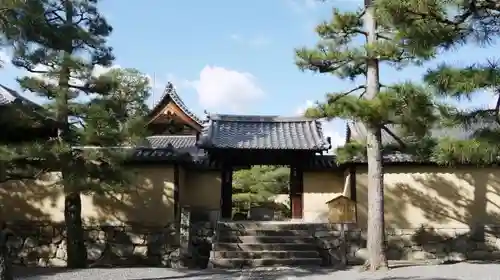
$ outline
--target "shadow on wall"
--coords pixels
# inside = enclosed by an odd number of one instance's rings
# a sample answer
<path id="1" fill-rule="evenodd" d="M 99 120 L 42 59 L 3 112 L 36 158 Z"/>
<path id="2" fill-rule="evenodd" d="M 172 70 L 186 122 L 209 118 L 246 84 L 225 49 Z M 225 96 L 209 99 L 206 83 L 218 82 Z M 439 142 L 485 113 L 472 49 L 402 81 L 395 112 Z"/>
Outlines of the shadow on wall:
<path id="1" fill-rule="evenodd" d="M 95 212 L 91 224 L 110 224 L 115 223 L 126 224 L 140 224 L 144 226 L 166 226 L 173 222 L 173 189 L 174 179 L 173 171 L 166 168 L 161 169 L 145 168 L 138 168 L 130 172 L 136 172 L 135 182 L 129 186 L 123 186 L 123 188 L 111 190 L 107 190 L 102 194 L 92 194 L 92 201 Z"/>
<path id="2" fill-rule="evenodd" d="M 130 172 L 136 172 L 135 182 L 120 189 L 106 190 L 104 194 L 92 194 L 92 201 L 95 211 L 93 219 L 89 219 L 89 225 L 100 225 L 96 230 L 94 235 L 103 235 L 102 237 L 94 236 L 89 237 L 87 244 L 91 266 L 96 267 L 102 266 L 157 265 L 162 264 L 168 266 L 170 259 L 166 258 L 178 247 L 175 229 L 173 223 L 174 219 L 173 202 L 173 184 L 174 180 L 173 170 L 166 169 L 138 168 Z"/>
<path id="3" fill-rule="evenodd" d="M 385 178 L 385 197 L 386 227 L 403 229 L 414 227 L 419 224 L 427 224 L 442 228 L 468 228 L 479 237 L 484 236 L 484 228 L 490 234 L 497 234 L 494 225 L 500 225 L 500 171 L 486 168 L 482 169 L 476 168 L 462 169 L 434 168 L 430 167 L 414 169 L 415 173 L 409 173 L 410 168 L 406 169 L 393 170 L 387 168 Z M 366 183 L 358 179 L 358 201 L 367 202 L 367 190 Z M 366 225 L 367 215 L 366 203 L 359 203 L 358 208 L 358 219 L 362 225 Z"/>
<path id="4" fill-rule="evenodd" d="M 468 255 L 468 259 L 475 258 L 467 251 L 500 251 L 490 241 L 500 237 L 500 171 L 492 168 L 453 168 L 421 167 L 408 167 L 404 168 L 386 168 L 385 179 L 385 215 L 388 241 L 404 229 L 407 236 L 409 230 L 413 230 L 411 239 L 412 243 L 424 247 L 425 251 L 436 251 L 435 246 L 443 247 L 439 251 L 460 251 Z M 367 193 L 366 180 L 358 180 L 358 201 L 363 203 L 358 203 L 358 220 L 361 227 L 365 227 L 367 219 Z"/>
<path id="5" fill-rule="evenodd" d="M 344 193 L 345 181 L 344 174 L 328 171 L 329 172 L 322 171 L 320 172 L 304 172 L 304 196 L 303 200 L 304 208 L 304 218 L 310 221 L 319 222 L 328 222 L 329 208 L 327 202 Z"/>
<path id="6" fill-rule="evenodd" d="M 9 181 L 1 184 L 0 191 L 0 219 L 7 222 L 24 221 L 28 220 L 35 221 L 46 221 L 52 218 L 50 213 L 45 209 L 57 209 L 57 205 L 58 201 L 61 197 L 62 189 L 57 183 L 57 176 L 53 174 L 45 174 L 38 180 Z"/>
<path id="7" fill-rule="evenodd" d="M 85 234 L 89 263 L 93 265 L 168 265 L 175 256 L 178 245 L 177 232 L 173 226 L 173 192 L 173 173 L 166 169 L 146 169 L 138 171 L 137 181 L 129 186 L 124 186 L 120 189 L 106 190 L 104 194 L 90 193 L 82 194 L 82 217 L 85 222 Z M 65 237 L 63 188 L 58 184 L 59 180 L 57 174 L 48 174 L 38 180 L 12 181 L 2 184 L 0 191 L 0 216 L 14 233 L 9 242 L 14 263 L 29 266 L 65 266 L 67 258 Z"/>

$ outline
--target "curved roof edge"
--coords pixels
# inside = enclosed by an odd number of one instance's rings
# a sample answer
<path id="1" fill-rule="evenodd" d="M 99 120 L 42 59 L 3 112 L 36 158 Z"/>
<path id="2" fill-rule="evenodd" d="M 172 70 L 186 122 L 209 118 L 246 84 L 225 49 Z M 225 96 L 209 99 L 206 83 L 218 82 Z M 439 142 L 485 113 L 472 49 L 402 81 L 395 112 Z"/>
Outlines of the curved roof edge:
<path id="1" fill-rule="evenodd" d="M 19 105 L 19 108 L 25 112 L 37 115 L 37 116 L 48 120 L 55 121 L 55 118 L 42 106 L 27 98 L 20 94 L 16 91 L 4 85 L 0 84 L 0 106 Z"/>
<path id="2" fill-rule="evenodd" d="M 171 82 L 168 82 L 161 98 L 153 107 L 149 114 L 149 117 L 153 117 L 171 101 L 175 103 L 183 112 L 187 116 L 193 120 L 196 123 L 201 126 L 203 125 L 203 121 L 190 110 L 177 93 L 177 92 L 174 86 Z"/>
<path id="3" fill-rule="evenodd" d="M 1 84 L 0 85 L 0 105 L 7 105 L 19 102 L 24 105 L 28 105 L 38 107 L 40 108 L 43 107 L 21 95 L 16 91 L 8 87 Z"/>

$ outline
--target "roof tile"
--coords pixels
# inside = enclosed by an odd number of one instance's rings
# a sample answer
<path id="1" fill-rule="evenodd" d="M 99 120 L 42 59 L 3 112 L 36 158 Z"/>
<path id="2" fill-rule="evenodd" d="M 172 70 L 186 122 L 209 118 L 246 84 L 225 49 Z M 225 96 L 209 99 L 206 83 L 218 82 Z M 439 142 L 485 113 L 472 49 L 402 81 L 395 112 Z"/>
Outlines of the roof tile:
<path id="1" fill-rule="evenodd" d="M 8 88 L 1 85 L 0 86 L 0 105 L 5 105 L 10 104 L 16 100 L 22 98 L 19 94 L 12 90 Z"/>
<path id="2" fill-rule="evenodd" d="M 198 145 L 202 148 L 254 149 L 276 149 L 299 150 L 313 150 L 320 151 L 328 149 L 329 145 L 323 136 L 321 122 L 314 119 L 300 118 L 289 118 L 274 116 L 251 116 L 229 115 L 212 115 L 206 123 L 202 132 Z"/>
<path id="3" fill-rule="evenodd" d="M 172 145 L 176 149 L 192 147 L 195 147 L 196 143 L 196 135 L 155 135 L 153 136 L 146 137 L 146 140 L 143 146 L 153 148 L 166 148 Z"/>

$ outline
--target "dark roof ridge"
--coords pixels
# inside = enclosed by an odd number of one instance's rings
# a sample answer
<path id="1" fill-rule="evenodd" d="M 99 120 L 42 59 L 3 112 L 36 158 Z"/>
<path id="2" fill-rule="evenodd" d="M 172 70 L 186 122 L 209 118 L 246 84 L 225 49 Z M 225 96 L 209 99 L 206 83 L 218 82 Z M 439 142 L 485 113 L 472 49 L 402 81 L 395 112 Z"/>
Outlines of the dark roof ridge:
<path id="1" fill-rule="evenodd" d="M 156 137 L 166 137 L 164 138 L 173 137 L 193 137 L 193 138 L 197 136 L 195 135 L 163 135 L 159 134 L 161 135 L 151 135 L 147 136 L 147 138 Z"/>
<path id="2" fill-rule="evenodd" d="M 290 116 L 268 115 L 249 115 L 227 114 L 208 114 L 208 119 L 212 121 L 225 121 L 248 122 L 301 122 L 316 121 L 319 119 L 296 116 Z"/>
<path id="3" fill-rule="evenodd" d="M 7 94 L 11 95 L 12 98 L 7 98 L 0 90 L 0 95 L 2 95 L 7 102 L 7 103 L 4 104 L 9 104 L 13 103 L 17 100 L 18 100 L 23 103 L 40 108 L 42 108 L 42 106 L 34 102 L 23 96 L 16 91 L 2 84 L 0 84 L 0 88 L 4 90 Z"/>
<path id="4" fill-rule="evenodd" d="M 201 126 L 203 122 L 198 116 L 189 110 L 189 109 L 178 94 L 174 86 L 171 82 L 168 82 L 161 98 L 156 104 L 150 112 L 149 116 L 155 115 L 158 111 L 162 109 L 162 108 L 169 99 L 175 103 L 183 112 Z"/>

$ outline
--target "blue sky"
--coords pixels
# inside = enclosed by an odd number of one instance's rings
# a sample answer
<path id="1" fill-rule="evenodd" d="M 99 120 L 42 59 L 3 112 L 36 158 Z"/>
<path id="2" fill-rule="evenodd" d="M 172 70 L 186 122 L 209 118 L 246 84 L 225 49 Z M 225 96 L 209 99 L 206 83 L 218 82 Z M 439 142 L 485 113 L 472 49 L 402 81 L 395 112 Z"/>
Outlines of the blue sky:
<path id="1" fill-rule="evenodd" d="M 115 29 L 108 43 L 115 48 L 116 64 L 120 67 L 131 67 L 139 69 L 153 78 L 155 90 L 150 103 L 157 101 L 166 82 L 172 81 L 183 99 L 192 110 L 202 116 L 205 109 L 212 113 L 226 113 L 294 115 L 309 102 L 321 100 L 326 92 L 342 91 L 356 85 L 325 75 L 300 72 L 294 64 L 294 48 L 315 43 L 314 25 L 329 17 L 333 6 L 343 9 L 353 9 L 362 4 L 360 0 L 331 0 L 324 4 L 311 0 L 264 0 L 244 1 L 224 0 L 204 1 L 196 0 L 168 1 L 164 0 L 132 1 L 117 1 L 103 0 L 100 9 Z M 400 71 L 388 68 L 381 68 L 381 81 L 386 84 L 407 80 L 418 80 L 427 68 L 440 61 L 445 61 L 461 65 L 483 61 L 487 58 L 493 58 L 495 46 L 484 48 L 466 46 L 452 53 L 445 54 L 436 61 L 419 68 L 413 67 Z M 15 78 L 23 73 L 8 66 L 0 72 L 0 83 L 17 88 Z M 341 122 L 337 121 L 326 125 L 325 130 L 336 141 L 340 141 L 344 128 Z M 489 104 L 488 93 L 474 100 L 474 105 Z"/>

